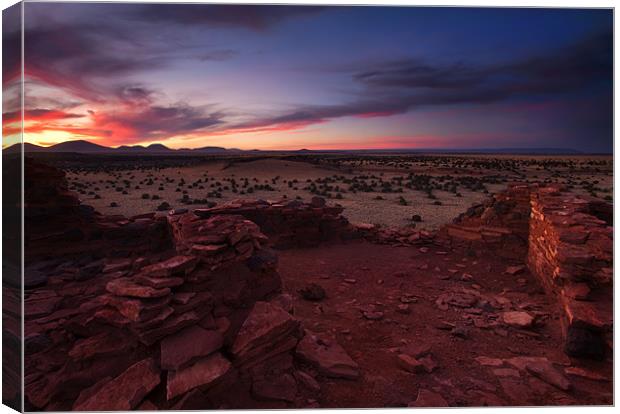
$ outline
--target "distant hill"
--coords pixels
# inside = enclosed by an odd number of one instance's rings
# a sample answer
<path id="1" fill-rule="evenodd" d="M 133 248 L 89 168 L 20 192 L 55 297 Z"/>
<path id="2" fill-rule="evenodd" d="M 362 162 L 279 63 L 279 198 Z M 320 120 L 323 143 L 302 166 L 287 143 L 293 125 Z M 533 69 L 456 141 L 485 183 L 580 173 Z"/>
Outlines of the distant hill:
<path id="1" fill-rule="evenodd" d="M 74 141 L 69 141 L 53 145 L 44 149 L 47 152 L 67 152 L 88 153 L 109 152 L 113 149 L 104 146 L 87 141 L 83 140 L 78 140 Z"/>
<path id="2" fill-rule="evenodd" d="M 44 147 L 29 143 L 24 143 L 23 145 L 25 153 L 26 152 L 45 152 L 46 148 Z M 10 153 L 17 153 L 21 151 L 21 144 L 15 144 L 3 150 L 3 152 Z"/>
<path id="3" fill-rule="evenodd" d="M 125 145 L 116 148 L 104 146 L 83 140 L 77 140 L 75 141 L 69 141 L 45 147 L 29 143 L 24 143 L 24 151 L 27 153 L 37 152 L 52 153 L 86 153 L 90 154 L 95 153 L 130 154 L 173 154 L 177 153 L 208 154 L 217 154 L 238 153 L 243 151 L 239 149 L 228 149 L 221 147 L 206 147 L 194 149 L 184 149 L 176 150 L 159 143 L 155 143 L 148 146 L 136 145 L 131 146 Z M 2 150 L 7 153 L 17 153 L 22 149 L 19 143 Z"/>
<path id="4" fill-rule="evenodd" d="M 187 148 L 177 149 L 172 149 L 160 143 L 151 144 L 147 146 L 137 145 L 130 146 L 124 145 L 117 148 L 107 147 L 84 140 L 77 140 L 56 144 L 48 147 L 44 147 L 29 143 L 24 143 L 24 152 L 29 153 L 39 152 L 48 153 L 86 153 L 91 154 L 95 153 L 160 155 L 167 154 L 215 155 L 236 154 L 269 154 L 276 153 L 309 154 L 317 153 L 348 154 L 354 153 L 367 154 L 401 154 L 405 153 L 422 154 L 485 154 L 530 155 L 576 155 L 585 153 L 569 148 L 529 148 L 463 149 L 428 148 L 422 149 L 367 149 L 345 150 L 314 150 L 304 149 L 285 151 L 242 150 L 237 148 L 229 148 L 210 146 L 192 149 Z M 3 150 L 6 153 L 19 153 L 21 144 L 16 144 Z"/>

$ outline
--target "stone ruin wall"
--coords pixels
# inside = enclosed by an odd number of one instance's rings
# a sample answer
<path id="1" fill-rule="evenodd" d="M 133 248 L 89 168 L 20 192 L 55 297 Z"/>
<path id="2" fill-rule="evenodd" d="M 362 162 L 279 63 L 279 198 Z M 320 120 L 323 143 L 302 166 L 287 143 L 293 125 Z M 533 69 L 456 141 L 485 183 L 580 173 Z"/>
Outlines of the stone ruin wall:
<path id="1" fill-rule="evenodd" d="M 452 223 L 442 227 L 437 234 L 437 241 L 451 248 L 465 248 L 482 256 L 491 248 L 495 254 L 508 259 L 522 259 L 526 256 L 529 231 L 528 227 L 530 211 L 530 188 L 525 185 L 517 184 L 509 187 L 507 191 L 498 193 L 488 199 L 483 203 L 475 204 L 456 218 Z"/>
<path id="2" fill-rule="evenodd" d="M 612 347 L 613 305 L 613 209 L 611 205 L 588 197 L 582 197 L 558 187 L 514 184 L 505 191 L 495 195 L 484 203 L 474 205 L 450 224 L 443 227 L 437 234 L 437 242 L 452 248 L 465 248 L 482 257 L 490 252 L 505 258 L 525 260 L 531 272 L 536 276 L 547 293 L 556 300 L 561 311 L 566 353 L 570 356 L 600 358 Z"/>
<path id="3" fill-rule="evenodd" d="M 178 210 L 165 215 L 147 214 L 129 218 L 102 215 L 80 204 L 77 198 L 66 190 L 63 174 L 27 160 L 28 188 L 25 213 L 34 220 L 26 230 L 27 243 L 25 279 L 25 393 L 27 410 L 85 410 L 260 408 L 311 407 L 319 387 L 314 377 L 317 373 L 331 377 L 357 378 L 358 367 L 335 341 L 307 331 L 293 315 L 292 296 L 281 293 L 281 280 L 277 270 L 277 257 L 262 229 L 244 216 L 255 218 L 270 233 L 281 232 L 284 237 L 276 241 L 283 245 L 295 244 L 307 230 L 312 243 L 336 237 L 348 227 L 339 210 L 314 199 L 313 204 L 295 203 L 286 205 L 261 202 L 232 203 L 224 207 L 194 212 Z"/>
<path id="4" fill-rule="evenodd" d="M 547 292 L 557 299 L 563 314 L 562 322 L 565 338 L 565 351 L 568 355 L 601 358 L 607 347 L 612 348 L 613 304 L 613 228 L 610 223 L 600 219 L 591 213 L 599 214 L 608 210 L 603 210 L 600 203 L 579 197 L 555 187 L 545 187 L 532 192 L 531 199 L 531 217 L 529 225 L 529 246 L 527 260 L 529 269 L 536 275 Z"/>

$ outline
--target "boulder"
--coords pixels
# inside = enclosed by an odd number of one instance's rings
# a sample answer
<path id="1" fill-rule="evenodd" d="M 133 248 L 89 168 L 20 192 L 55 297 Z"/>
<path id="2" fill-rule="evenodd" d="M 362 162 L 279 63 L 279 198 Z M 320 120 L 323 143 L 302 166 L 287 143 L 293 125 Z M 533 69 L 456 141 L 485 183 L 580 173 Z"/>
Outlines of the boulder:
<path id="1" fill-rule="evenodd" d="M 291 374 L 286 373 L 278 376 L 272 376 L 255 381 L 252 386 L 252 395 L 258 399 L 269 400 L 278 400 L 290 402 L 294 402 L 297 392 L 297 385 L 295 379 Z"/>
<path id="2" fill-rule="evenodd" d="M 170 400 L 191 390 L 198 387 L 206 388 L 213 385 L 219 379 L 227 373 L 231 366 L 230 362 L 218 352 L 207 357 L 200 359 L 190 366 L 177 371 L 168 371 L 166 397 Z"/>
<path id="3" fill-rule="evenodd" d="M 127 411 L 136 407 L 148 393 L 160 383 L 160 374 L 152 358 L 148 358 L 131 366 L 119 376 L 110 380 L 102 380 L 103 384 L 99 386 L 95 385 L 96 390 L 90 389 L 84 390 L 73 406 L 73 410 L 80 411 Z M 81 395 L 84 394 L 91 394 L 86 397 Z"/>
<path id="4" fill-rule="evenodd" d="M 528 328 L 532 327 L 534 321 L 534 317 L 527 312 L 517 311 L 510 311 L 502 313 L 502 319 L 504 323 L 510 326 L 517 328 Z"/>
<path id="5" fill-rule="evenodd" d="M 236 363 L 240 364 L 251 359 L 264 359 L 268 351 L 278 348 L 280 344 L 287 343 L 292 349 L 296 344 L 300 323 L 287 312 L 280 307 L 266 302 L 256 302 L 252 310 L 241 327 L 235 339 L 231 349 L 232 354 Z M 279 349 L 282 353 L 288 349 Z M 288 341 L 292 338 L 296 339 L 293 341 Z"/>
<path id="6" fill-rule="evenodd" d="M 306 330 L 306 335 L 299 343 L 296 349 L 296 354 L 298 358 L 314 366 L 323 375 L 334 378 L 339 378 L 356 379 L 359 375 L 359 367 L 350 357 L 342 347 L 337 342 Z"/>
<path id="7" fill-rule="evenodd" d="M 121 296 L 143 298 L 156 298 L 168 295 L 170 294 L 170 288 L 163 288 L 159 289 L 138 284 L 128 279 L 117 279 L 109 282 L 106 286 L 107 291 L 116 295 Z"/>
<path id="8" fill-rule="evenodd" d="M 221 348 L 223 344 L 223 337 L 218 331 L 208 330 L 196 325 L 184 329 L 171 336 L 164 338 L 161 342 L 161 365 L 162 369 L 171 370 L 176 370 L 195 358 L 207 356 Z"/>
<path id="9" fill-rule="evenodd" d="M 197 260 L 194 256 L 178 255 L 164 261 L 142 268 L 142 272 L 152 277 L 166 277 L 181 273 L 189 273 L 197 265 Z"/>
<path id="10" fill-rule="evenodd" d="M 315 283 L 311 283 L 306 286 L 298 291 L 301 296 L 306 300 L 311 301 L 321 301 L 326 297 L 326 293 L 323 287 Z"/>

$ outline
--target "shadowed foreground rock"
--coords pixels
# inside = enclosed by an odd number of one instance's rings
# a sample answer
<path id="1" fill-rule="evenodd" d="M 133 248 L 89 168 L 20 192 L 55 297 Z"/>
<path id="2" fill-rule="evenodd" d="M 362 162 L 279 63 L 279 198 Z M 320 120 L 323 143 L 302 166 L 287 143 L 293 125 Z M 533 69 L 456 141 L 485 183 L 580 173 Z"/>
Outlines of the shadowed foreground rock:
<path id="1" fill-rule="evenodd" d="M 233 205 L 208 211 L 145 215 L 132 218 L 100 215 L 80 203 L 72 193 L 67 192 L 63 174 L 53 169 L 33 163 L 28 170 L 27 214 L 34 219 L 26 231 L 34 252 L 27 255 L 26 264 L 32 274 L 26 295 L 27 376 L 26 391 L 27 408 L 39 410 L 113 410 L 187 408 L 213 409 L 232 402 L 239 408 L 304 406 L 305 402 L 297 398 L 297 382 L 311 383 L 313 378 L 297 372 L 295 350 L 303 334 L 300 321 L 292 317 L 292 300 L 281 294 L 281 281 L 276 268 L 278 256 L 267 247 L 269 240 L 258 225 L 244 217 L 263 204 Z M 330 225 L 347 227 L 336 208 L 297 205 L 260 207 L 270 220 L 258 220 L 272 232 L 285 215 L 304 217 L 308 215 L 321 223 L 321 238 L 329 234 Z M 47 234 L 34 225 L 35 218 L 45 223 Z M 67 238 L 67 232 L 75 233 L 75 239 Z"/>

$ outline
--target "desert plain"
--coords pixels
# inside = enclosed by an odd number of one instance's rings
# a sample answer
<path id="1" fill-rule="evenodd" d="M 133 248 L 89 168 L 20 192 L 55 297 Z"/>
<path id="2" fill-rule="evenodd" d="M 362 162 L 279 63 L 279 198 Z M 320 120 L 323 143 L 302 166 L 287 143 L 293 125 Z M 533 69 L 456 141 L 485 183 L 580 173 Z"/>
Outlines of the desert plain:
<path id="1" fill-rule="evenodd" d="M 68 163 L 66 169 L 70 188 L 78 193 L 84 202 L 107 214 L 135 215 L 155 210 L 165 202 L 171 208 L 201 208 L 241 198 L 254 198 L 275 201 L 296 199 L 306 201 L 317 195 L 343 206 L 345 216 L 352 222 L 394 227 L 411 225 L 434 230 L 447 223 L 470 206 L 503 189 L 511 182 L 534 182 L 565 185 L 576 192 L 611 201 L 613 178 L 613 161 L 611 156 L 476 155 L 352 155 L 318 155 L 251 157 L 225 157 L 221 159 L 194 159 L 190 164 L 186 159 L 167 160 L 168 166 L 150 162 L 146 166 L 138 162 L 120 160 L 115 163 L 84 162 Z M 411 219 L 418 215 L 421 221 Z"/>

